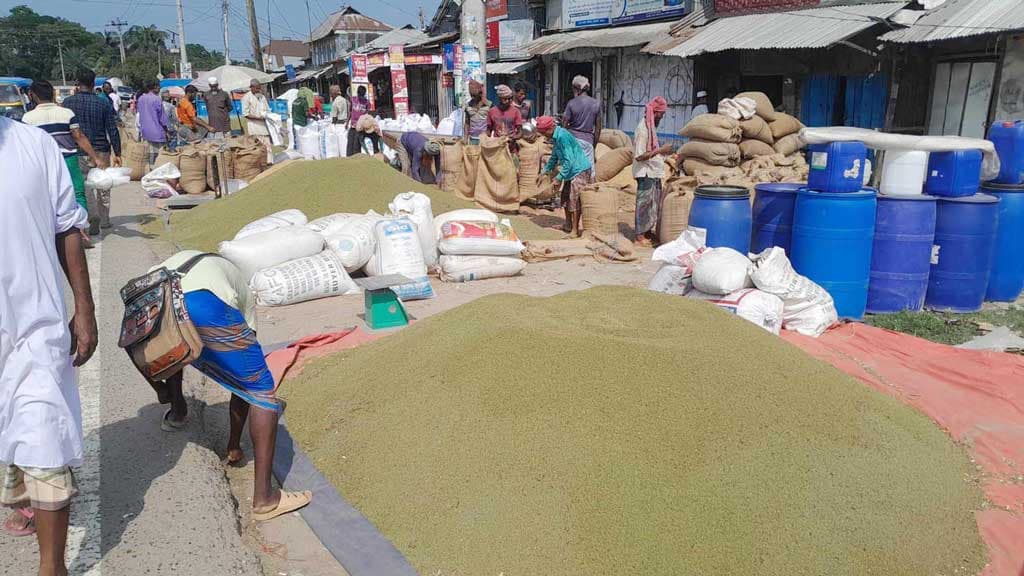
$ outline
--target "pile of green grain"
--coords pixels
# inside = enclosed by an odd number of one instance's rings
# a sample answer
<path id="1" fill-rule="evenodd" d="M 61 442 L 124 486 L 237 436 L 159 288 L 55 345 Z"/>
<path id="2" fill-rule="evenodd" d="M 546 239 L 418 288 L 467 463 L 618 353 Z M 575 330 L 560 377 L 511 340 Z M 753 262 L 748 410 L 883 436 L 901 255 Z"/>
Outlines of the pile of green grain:
<path id="1" fill-rule="evenodd" d="M 170 239 L 182 247 L 203 250 L 216 250 L 218 242 L 231 238 L 247 223 L 280 210 L 296 208 L 304 212 L 311 220 L 337 212 L 364 213 L 372 209 L 384 214 L 396 194 L 411 191 L 422 192 L 431 197 L 434 214 L 476 206 L 434 187 L 418 183 L 380 161 L 364 155 L 353 158 L 294 163 L 255 183 L 238 193 L 173 216 Z M 539 227 L 526 218 L 513 217 L 513 225 L 520 237 L 526 239 L 554 239 L 563 236 L 560 232 Z M 164 234 L 162 222 L 152 222 L 149 232 Z"/>
<path id="2" fill-rule="evenodd" d="M 638 290 L 608 287 L 543 299 L 509 295 L 490 296 L 430 319 L 369 345 L 318 361 L 285 386 L 290 431 L 334 485 L 376 525 L 423 575 L 892 575 L 977 574 L 987 558 L 973 516 L 984 503 L 965 453 L 925 416 L 857 382 L 755 326 L 704 303 Z"/>

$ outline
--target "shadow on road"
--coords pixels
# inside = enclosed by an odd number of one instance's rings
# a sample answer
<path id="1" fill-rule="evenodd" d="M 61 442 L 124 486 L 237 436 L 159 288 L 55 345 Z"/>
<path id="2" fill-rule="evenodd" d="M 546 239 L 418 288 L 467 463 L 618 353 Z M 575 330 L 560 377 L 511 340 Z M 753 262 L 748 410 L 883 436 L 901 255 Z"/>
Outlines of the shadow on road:
<path id="1" fill-rule="evenodd" d="M 150 223 L 158 219 L 157 215 L 149 214 L 141 214 L 139 215 L 116 216 L 111 218 L 112 228 L 105 231 L 105 235 L 111 235 L 123 238 L 154 239 L 159 237 L 157 235 L 144 232 L 140 230 Z"/>

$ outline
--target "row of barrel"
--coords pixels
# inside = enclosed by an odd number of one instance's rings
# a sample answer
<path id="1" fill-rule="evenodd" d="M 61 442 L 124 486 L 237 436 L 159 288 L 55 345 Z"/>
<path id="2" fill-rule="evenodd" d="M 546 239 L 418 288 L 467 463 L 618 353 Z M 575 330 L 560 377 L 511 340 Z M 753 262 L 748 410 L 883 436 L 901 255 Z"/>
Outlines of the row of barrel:
<path id="1" fill-rule="evenodd" d="M 865 313 L 889 313 L 928 309 L 966 313 L 981 310 L 984 300 L 1014 302 L 1024 290 L 1024 186 L 983 184 L 981 193 L 966 197 L 902 196 L 878 194 L 874 189 L 840 193 L 814 191 L 801 184 L 764 184 L 755 186 L 756 197 L 752 209 L 746 188 L 725 186 L 702 186 L 697 189 L 690 217 L 690 228 L 705 230 L 709 247 L 727 246 L 743 253 L 758 253 L 775 245 L 786 250 L 796 270 L 830 291 L 841 319 L 861 320 Z"/>

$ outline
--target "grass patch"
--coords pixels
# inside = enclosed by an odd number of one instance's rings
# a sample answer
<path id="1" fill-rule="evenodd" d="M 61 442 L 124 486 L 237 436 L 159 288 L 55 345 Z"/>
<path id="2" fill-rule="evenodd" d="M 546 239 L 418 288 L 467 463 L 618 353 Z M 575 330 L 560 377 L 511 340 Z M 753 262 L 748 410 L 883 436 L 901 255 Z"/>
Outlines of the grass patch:
<path id="1" fill-rule="evenodd" d="M 998 327 L 1007 327 L 1019 335 L 1024 336 L 1024 309 L 1015 305 L 1005 309 L 992 309 L 973 314 L 960 314 L 933 312 L 902 312 L 894 314 L 868 316 L 866 321 L 869 325 L 908 334 L 934 342 L 956 346 L 968 342 L 985 331 L 978 328 L 987 325 Z"/>

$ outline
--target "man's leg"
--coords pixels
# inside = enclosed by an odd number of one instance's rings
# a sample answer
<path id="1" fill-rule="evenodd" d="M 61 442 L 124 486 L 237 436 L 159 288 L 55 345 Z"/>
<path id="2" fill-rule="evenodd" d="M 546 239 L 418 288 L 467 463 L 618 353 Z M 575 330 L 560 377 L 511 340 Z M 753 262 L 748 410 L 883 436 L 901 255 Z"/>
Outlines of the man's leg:
<path id="1" fill-rule="evenodd" d="M 232 395 L 229 406 L 230 424 L 229 438 L 227 448 L 227 463 L 230 465 L 243 461 L 244 455 L 240 443 L 245 424 L 249 414 L 250 408 L 249 404 L 244 400 L 236 395 Z"/>
<path id="2" fill-rule="evenodd" d="M 175 423 L 183 424 L 187 417 L 188 409 L 187 402 L 183 394 L 183 372 L 180 372 L 166 379 L 166 390 L 169 396 L 169 402 L 171 406 L 171 411 L 168 418 Z M 158 393 L 158 399 L 163 403 L 164 398 Z"/>
<path id="3" fill-rule="evenodd" d="M 253 509 L 257 511 L 272 509 L 277 506 L 280 499 L 280 491 L 273 489 L 271 481 L 272 465 L 275 450 L 278 416 L 277 412 L 256 407 L 252 412 L 252 416 L 250 424 L 250 436 L 254 446 L 255 476 L 253 503 Z"/>
<path id="4" fill-rule="evenodd" d="M 562 189 L 560 195 L 560 201 L 564 210 L 565 220 L 562 230 L 567 233 L 572 231 L 573 214 L 571 200 L 571 182 L 563 182 Z"/>
<path id="5" fill-rule="evenodd" d="M 98 236 L 100 232 L 100 218 L 98 201 L 95 189 L 86 186 L 85 195 L 89 220 L 89 226 L 88 233 L 92 236 Z M 87 175 L 92 166 L 91 160 L 86 155 L 80 155 L 79 160 L 80 171 Z"/>
<path id="6" fill-rule="evenodd" d="M 69 520 L 70 506 L 66 506 L 62 509 L 57 511 L 51 511 L 35 508 L 34 513 L 40 557 L 39 576 L 67 576 L 67 570 L 65 562 L 65 552 Z"/>

